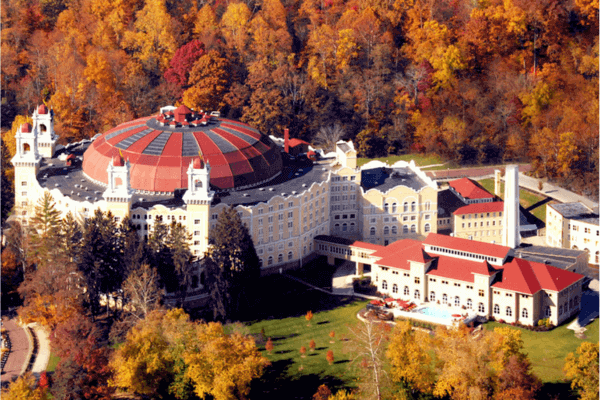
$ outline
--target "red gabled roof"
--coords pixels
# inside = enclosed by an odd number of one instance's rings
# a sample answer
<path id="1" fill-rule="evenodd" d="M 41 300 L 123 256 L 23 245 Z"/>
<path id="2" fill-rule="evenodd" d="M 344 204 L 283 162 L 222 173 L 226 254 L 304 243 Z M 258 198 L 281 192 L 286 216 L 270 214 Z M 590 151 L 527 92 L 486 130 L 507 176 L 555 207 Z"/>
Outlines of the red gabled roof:
<path id="1" fill-rule="evenodd" d="M 412 247 L 417 247 L 421 248 L 421 242 L 416 240 L 410 239 L 403 239 L 392 243 L 387 246 L 381 246 L 379 250 L 372 254 L 372 256 L 377 257 L 384 258 L 404 251 Z"/>
<path id="2" fill-rule="evenodd" d="M 571 285 L 584 277 L 583 275 L 569 271 L 563 270 L 553 266 L 534 262 L 530 262 L 534 272 L 542 288 L 546 290 L 550 290 L 559 292 L 560 291 Z"/>
<path id="3" fill-rule="evenodd" d="M 428 245 L 441 247 L 454 250 L 489 256 L 499 258 L 505 258 L 511 248 L 509 247 L 488 243 L 453 237 L 435 233 L 430 233 L 423 242 L 424 245 Z"/>
<path id="4" fill-rule="evenodd" d="M 499 202 L 495 202 L 477 203 L 468 205 L 460 208 L 456 210 L 453 214 L 456 215 L 462 215 L 480 213 L 498 212 L 502 212 L 504 208 L 504 202 L 500 201 Z"/>
<path id="5" fill-rule="evenodd" d="M 501 280 L 493 284 L 492 287 L 509 290 L 521 293 L 530 294 L 537 293 L 542 288 L 531 265 L 531 263 L 525 260 L 517 258 L 513 258 L 510 262 L 505 263 L 503 266 L 502 273 L 500 274 Z"/>
<path id="6" fill-rule="evenodd" d="M 427 273 L 428 276 L 434 276 L 467 282 L 474 282 L 473 270 L 480 270 L 483 262 L 479 262 L 460 259 L 448 256 L 440 255 L 432 264 L 432 268 Z"/>
<path id="7" fill-rule="evenodd" d="M 448 184 L 453 188 L 462 196 L 466 199 L 478 199 L 493 198 L 494 196 L 482 188 L 469 178 L 464 178 L 452 181 Z"/>
<path id="8" fill-rule="evenodd" d="M 303 145 L 309 145 L 309 143 L 303 140 L 295 138 L 291 139 L 288 141 L 290 147 L 294 147 L 302 144 Z"/>

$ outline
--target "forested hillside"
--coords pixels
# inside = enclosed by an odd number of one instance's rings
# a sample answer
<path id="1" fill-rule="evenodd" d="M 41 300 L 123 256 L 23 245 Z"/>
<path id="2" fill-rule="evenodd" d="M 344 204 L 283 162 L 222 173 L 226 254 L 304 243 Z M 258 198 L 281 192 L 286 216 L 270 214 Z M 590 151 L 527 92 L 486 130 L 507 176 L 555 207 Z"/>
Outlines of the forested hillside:
<path id="1" fill-rule="evenodd" d="M 8 129 L 17 115 L 29 115 L 42 100 L 55 109 L 58 134 L 63 142 L 89 137 L 121 122 L 155 113 L 162 105 L 181 103 L 204 110 L 220 110 L 223 115 L 244 120 L 268 134 L 280 135 L 289 126 L 292 136 L 312 141 L 319 129 L 341 124 L 345 138 L 354 140 L 362 157 L 411 152 L 436 153 L 449 160 L 465 163 L 530 160 L 540 174 L 580 191 L 598 196 L 598 0 L 265 0 L 2 0 L 2 126 Z M 4 139 L 12 150 L 10 133 Z"/>

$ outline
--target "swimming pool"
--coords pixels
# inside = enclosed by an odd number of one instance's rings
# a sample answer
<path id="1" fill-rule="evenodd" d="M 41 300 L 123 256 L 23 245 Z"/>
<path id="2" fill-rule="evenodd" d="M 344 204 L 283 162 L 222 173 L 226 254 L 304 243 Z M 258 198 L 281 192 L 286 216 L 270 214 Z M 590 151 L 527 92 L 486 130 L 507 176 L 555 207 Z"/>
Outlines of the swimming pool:
<path id="1" fill-rule="evenodd" d="M 447 310 L 445 310 L 437 308 L 427 307 L 426 307 L 414 310 L 414 312 L 418 313 L 432 317 L 443 319 L 451 321 L 452 317 L 451 313 Z"/>

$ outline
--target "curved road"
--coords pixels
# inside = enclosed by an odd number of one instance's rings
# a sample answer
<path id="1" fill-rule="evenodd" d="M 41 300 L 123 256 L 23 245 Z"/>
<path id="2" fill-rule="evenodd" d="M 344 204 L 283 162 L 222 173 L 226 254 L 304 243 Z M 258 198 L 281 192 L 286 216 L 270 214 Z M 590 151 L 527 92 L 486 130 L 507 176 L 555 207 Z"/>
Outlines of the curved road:
<path id="1" fill-rule="evenodd" d="M 26 334 L 23 328 L 18 325 L 15 321 L 11 319 L 3 318 L 3 327 L 7 329 L 7 333 L 11 342 L 11 352 L 10 352 L 4 369 L 1 376 L 3 386 L 6 382 L 10 382 L 18 377 L 21 373 L 27 362 L 27 357 L 29 350 L 29 342 Z"/>

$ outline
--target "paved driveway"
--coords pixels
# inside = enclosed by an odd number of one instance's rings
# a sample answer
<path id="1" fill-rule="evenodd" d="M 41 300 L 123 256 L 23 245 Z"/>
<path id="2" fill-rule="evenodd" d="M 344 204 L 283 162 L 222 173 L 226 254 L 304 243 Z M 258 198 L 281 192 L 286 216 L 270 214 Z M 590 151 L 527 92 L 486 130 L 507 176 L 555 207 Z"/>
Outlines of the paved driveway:
<path id="1" fill-rule="evenodd" d="M 29 342 L 25 332 L 13 319 L 3 319 L 3 325 L 6 329 L 12 345 L 10 353 L 8 357 L 7 362 L 1 376 L 2 383 L 9 382 L 17 378 L 20 374 L 27 360 L 27 356 L 29 349 Z"/>

